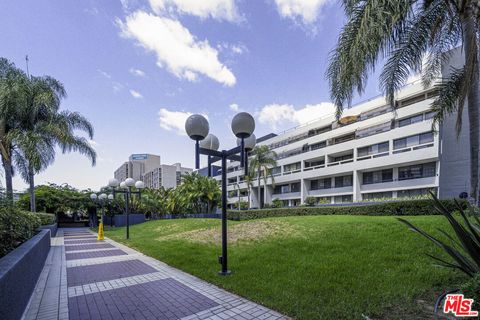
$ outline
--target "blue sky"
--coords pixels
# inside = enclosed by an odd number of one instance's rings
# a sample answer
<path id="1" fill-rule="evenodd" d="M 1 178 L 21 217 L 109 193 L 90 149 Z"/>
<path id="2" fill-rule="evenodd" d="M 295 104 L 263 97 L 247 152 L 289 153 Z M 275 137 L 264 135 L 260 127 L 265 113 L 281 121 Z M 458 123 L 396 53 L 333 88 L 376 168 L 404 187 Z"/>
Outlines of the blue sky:
<path id="1" fill-rule="evenodd" d="M 116 1 L 72 0 L 53 1 L 45 0 L 8 0 L 0 2 L 0 55 L 13 61 L 18 67 L 25 68 L 25 54 L 29 56 L 31 73 L 35 75 L 49 74 L 63 82 L 69 95 L 61 107 L 81 112 L 94 124 L 95 134 L 92 144 L 98 152 L 98 164 L 92 168 L 86 158 L 75 154 L 57 155 L 55 164 L 38 176 L 36 183 L 68 183 L 80 188 L 97 188 L 105 184 L 115 169 L 133 153 L 152 153 L 161 155 L 163 164 L 180 162 L 186 166 L 193 166 L 193 143 L 183 133 L 183 120 L 191 113 L 202 113 L 208 116 L 212 133 L 220 137 L 221 147 L 229 148 L 236 142 L 230 130 L 230 121 L 236 111 L 248 111 L 256 117 L 256 137 L 271 132 L 279 132 L 332 111 L 325 74 L 329 52 L 334 48 L 340 29 L 345 21 L 339 2 L 326 0 L 120 0 Z M 379 94 L 376 76 L 372 78 L 362 99 Z M 26 185 L 18 178 L 14 178 L 14 187 L 21 191 Z"/>

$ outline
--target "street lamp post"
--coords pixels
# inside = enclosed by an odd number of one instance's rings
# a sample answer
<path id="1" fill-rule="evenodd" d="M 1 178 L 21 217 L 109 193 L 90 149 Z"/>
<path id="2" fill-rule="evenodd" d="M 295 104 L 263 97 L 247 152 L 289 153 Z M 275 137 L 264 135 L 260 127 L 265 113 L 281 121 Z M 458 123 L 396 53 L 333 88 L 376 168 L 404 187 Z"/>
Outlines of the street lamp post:
<path id="1" fill-rule="evenodd" d="M 130 227 L 129 218 L 129 202 L 131 198 L 132 194 L 137 194 L 140 200 L 141 194 L 141 190 L 145 187 L 143 181 L 136 181 L 132 178 L 128 178 L 124 181 L 120 182 L 114 178 L 109 180 L 108 185 L 112 190 L 112 200 L 118 192 L 119 193 L 124 194 L 125 198 L 126 225 L 126 239 L 129 239 L 129 225 Z M 135 187 L 139 191 L 132 191 L 132 187 Z M 119 189 L 116 188 L 119 187 Z"/>
<path id="2" fill-rule="evenodd" d="M 97 196 L 97 194 L 93 193 L 90 196 L 91 200 L 97 203 L 99 203 L 102 209 L 102 215 L 101 222 L 104 223 L 105 212 L 105 208 L 104 208 L 106 201 L 110 199 L 105 193 L 101 193 L 101 194 Z"/>
<path id="3" fill-rule="evenodd" d="M 255 122 L 252 116 L 246 112 L 242 112 L 233 117 L 231 126 L 232 131 L 238 139 L 238 146 L 229 150 L 218 151 L 219 145 L 218 138 L 214 135 L 209 133 L 209 124 L 206 118 L 198 114 L 191 115 L 186 121 L 185 126 L 186 131 L 189 137 L 196 142 L 195 147 L 195 166 L 198 170 L 200 166 L 200 154 L 208 155 L 208 176 L 212 174 L 211 166 L 213 162 L 221 161 L 222 173 L 222 247 L 222 255 L 218 258 L 222 266 L 219 275 L 229 275 L 228 264 L 227 239 L 227 183 L 226 179 L 227 167 L 227 159 L 241 162 L 240 166 L 244 168 L 244 174 L 248 175 L 248 157 L 247 152 L 253 148 L 255 144 L 255 136 L 251 139 L 249 139 L 252 135 L 255 128 Z"/>

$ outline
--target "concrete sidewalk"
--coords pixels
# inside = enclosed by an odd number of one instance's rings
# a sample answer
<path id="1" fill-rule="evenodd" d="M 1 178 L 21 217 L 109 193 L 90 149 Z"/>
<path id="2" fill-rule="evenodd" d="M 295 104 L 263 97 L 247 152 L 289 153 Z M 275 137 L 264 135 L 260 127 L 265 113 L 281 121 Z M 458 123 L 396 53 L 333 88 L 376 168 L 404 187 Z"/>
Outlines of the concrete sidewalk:
<path id="1" fill-rule="evenodd" d="M 52 248 L 29 305 L 24 315 L 25 319 L 138 319 L 289 319 L 283 315 L 226 291 L 111 240 L 97 241 L 96 235 L 86 228 L 80 229 L 59 229 L 56 238 L 52 238 Z"/>

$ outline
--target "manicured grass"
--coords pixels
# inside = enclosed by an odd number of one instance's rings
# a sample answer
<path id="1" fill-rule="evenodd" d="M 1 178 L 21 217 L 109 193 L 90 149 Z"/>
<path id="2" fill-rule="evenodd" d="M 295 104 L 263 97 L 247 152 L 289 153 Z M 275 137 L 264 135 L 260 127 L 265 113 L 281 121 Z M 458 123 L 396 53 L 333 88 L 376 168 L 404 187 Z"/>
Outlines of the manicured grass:
<path id="1" fill-rule="evenodd" d="M 214 228 L 220 232 L 220 220 L 194 219 L 153 221 L 130 227 L 130 241 L 124 240 L 125 229 L 106 230 L 106 236 L 123 243 L 164 262 L 297 319 L 362 319 L 362 315 L 375 319 L 407 319 L 432 318 L 427 309 L 433 306 L 437 294 L 445 289 L 454 287 L 465 280 L 464 276 L 455 271 L 434 266 L 433 261 L 424 254 L 443 254 L 418 235 L 410 231 L 393 217 L 353 216 L 305 216 L 266 219 L 240 222 L 229 222 L 229 228 L 235 232 L 239 224 L 258 222 L 281 226 L 267 237 L 259 238 L 264 228 L 255 228 L 255 224 L 247 225 L 240 233 L 253 230 L 249 240 L 240 240 L 229 246 L 229 266 L 234 273 L 227 278 L 216 275 L 220 268 L 216 258 L 220 253 L 220 245 L 205 240 L 205 231 Z M 449 229 L 442 216 L 417 216 L 405 218 L 426 230 L 438 235 L 436 228 Z"/>

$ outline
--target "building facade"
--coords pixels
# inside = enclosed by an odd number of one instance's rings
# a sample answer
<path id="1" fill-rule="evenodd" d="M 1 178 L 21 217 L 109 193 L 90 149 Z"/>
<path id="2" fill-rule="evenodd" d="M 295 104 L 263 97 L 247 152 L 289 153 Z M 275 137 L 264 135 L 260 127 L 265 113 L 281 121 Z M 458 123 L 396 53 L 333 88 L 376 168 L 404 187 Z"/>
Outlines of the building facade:
<path id="1" fill-rule="evenodd" d="M 237 162 L 230 162 L 227 174 L 228 198 L 230 206 L 240 200 L 247 201 L 250 192 L 250 207 L 257 207 L 261 204 L 270 203 L 275 199 L 281 200 L 284 206 L 297 206 L 303 204 L 307 197 L 312 197 L 317 204 L 356 202 L 421 196 L 427 194 L 429 190 L 436 192 L 442 198 L 458 197 L 461 192 L 468 191 L 468 130 L 464 129 L 458 140 L 454 131 L 456 115 L 452 115 L 438 128 L 438 132 L 432 131 L 432 121 L 434 113 L 430 111 L 430 106 L 437 93 L 434 88 L 427 89 L 418 81 L 404 87 L 396 96 L 396 109 L 386 103 L 385 97 L 374 98 L 345 111 L 338 124 L 333 114 L 300 126 L 258 143 L 267 146 L 276 153 L 277 166 L 271 169 L 274 181 L 269 177 L 265 186 L 262 178 L 259 186 L 256 177 L 249 188 L 245 183 L 242 169 Z"/>
<path id="2" fill-rule="evenodd" d="M 141 180 L 145 183 L 145 187 L 157 189 L 161 187 L 168 188 L 174 188 L 181 184 L 182 176 L 193 171 L 193 169 L 182 167 L 180 163 L 176 163 L 172 165 L 161 164 L 160 157 L 161 156 L 149 154 L 132 154 L 129 158 L 129 160 L 120 166 L 114 173 L 114 177 L 119 181 L 123 181 L 127 178 L 132 178 L 135 180 Z"/>
<path id="3" fill-rule="evenodd" d="M 119 181 L 123 181 L 127 178 L 132 178 L 135 180 L 142 180 L 143 176 L 146 172 L 150 171 L 160 166 L 161 161 L 160 156 L 156 155 L 148 154 L 133 154 L 129 156 L 129 160 L 120 166 L 114 173 L 114 178 Z"/>
<path id="4" fill-rule="evenodd" d="M 167 188 L 175 188 L 180 185 L 182 180 L 182 176 L 186 174 L 191 173 L 193 170 L 189 168 L 182 167 L 180 163 L 176 163 L 172 165 L 161 165 L 157 168 L 145 173 L 143 176 L 143 180 L 147 188 L 158 189 L 162 187 Z"/>

